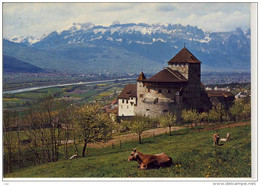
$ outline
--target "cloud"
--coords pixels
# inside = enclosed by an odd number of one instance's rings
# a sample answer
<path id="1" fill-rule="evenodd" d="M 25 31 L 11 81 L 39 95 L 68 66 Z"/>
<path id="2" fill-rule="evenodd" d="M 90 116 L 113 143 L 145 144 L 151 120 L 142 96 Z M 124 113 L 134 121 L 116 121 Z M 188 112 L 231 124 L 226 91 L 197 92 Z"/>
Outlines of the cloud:
<path id="1" fill-rule="evenodd" d="M 156 9 L 159 11 L 166 12 L 176 10 L 176 7 L 174 5 L 164 4 L 163 5 L 159 5 Z"/>
<path id="2" fill-rule="evenodd" d="M 250 3 L 3 3 L 3 33 L 4 37 L 9 37 L 13 35 L 32 35 L 38 37 L 56 30 L 60 30 L 75 22 L 78 23 L 92 22 L 96 25 L 103 25 L 108 26 L 112 24 L 114 20 L 118 20 L 121 24 L 126 23 L 142 23 L 155 24 L 159 23 L 164 24 L 170 23 L 173 24 L 194 25 L 205 30 L 214 31 L 222 31 L 235 29 L 237 27 L 250 27 Z"/>

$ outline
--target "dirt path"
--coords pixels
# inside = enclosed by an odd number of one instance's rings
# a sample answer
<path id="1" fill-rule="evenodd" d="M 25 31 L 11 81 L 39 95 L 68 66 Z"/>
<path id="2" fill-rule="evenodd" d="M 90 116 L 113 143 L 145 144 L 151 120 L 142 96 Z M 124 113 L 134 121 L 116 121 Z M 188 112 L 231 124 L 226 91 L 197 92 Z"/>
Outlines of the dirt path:
<path id="1" fill-rule="evenodd" d="M 128 141 L 138 141 L 138 135 L 134 133 L 129 133 L 131 134 L 120 135 L 118 136 L 114 136 L 112 139 L 105 143 L 101 142 L 90 144 L 88 144 L 88 147 L 92 147 L 99 148 L 108 147 L 108 146 L 112 147 L 112 144 L 116 145 L 120 144 L 120 140 L 121 142 L 122 143 Z M 168 128 L 158 128 L 154 129 L 151 129 L 143 132 L 142 137 L 143 138 L 147 138 L 152 136 L 156 136 L 168 132 Z M 203 129 L 199 130 L 202 131 L 209 131 L 232 127 L 249 125 L 252 122 L 239 122 L 241 123 L 236 123 L 224 125 L 214 126 L 215 127 L 210 127 Z M 185 127 L 172 127 L 172 131 L 183 129 Z"/>
<path id="2" fill-rule="evenodd" d="M 117 136 L 114 136 L 112 139 L 105 143 L 100 142 L 91 144 L 88 144 L 88 147 L 92 147 L 99 148 L 111 146 L 112 148 L 112 144 L 116 145 L 120 144 L 120 140 L 121 142 L 122 143 L 128 141 L 138 141 L 138 135 L 134 133 L 130 133 L 130 134 L 121 135 Z M 141 138 L 147 138 L 152 136 L 156 136 L 168 132 L 168 128 L 157 128 L 155 129 L 151 129 L 143 132 L 141 136 L 143 137 Z M 184 127 L 172 127 L 171 131 L 174 131 L 182 129 Z"/>
<path id="3" fill-rule="evenodd" d="M 211 127 L 211 126 L 207 128 L 199 130 L 202 131 L 210 131 L 226 128 L 230 128 L 238 126 L 242 126 L 249 125 L 252 123 L 250 122 L 242 122 L 238 123 L 234 123 L 230 124 L 222 125 Z"/>

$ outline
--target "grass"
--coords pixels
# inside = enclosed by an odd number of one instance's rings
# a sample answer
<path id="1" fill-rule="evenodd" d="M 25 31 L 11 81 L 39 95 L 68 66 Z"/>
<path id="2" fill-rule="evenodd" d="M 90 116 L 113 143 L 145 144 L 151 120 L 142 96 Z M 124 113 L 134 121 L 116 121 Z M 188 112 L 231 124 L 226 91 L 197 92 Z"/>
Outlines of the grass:
<path id="1" fill-rule="evenodd" d="M 174 131 L 173 136 L 161 135 L 150 138 L 143 139 L 143 145 L 136 142 L 128 142 L 122 143 L 122 147 L 116 146 L 113 148 L 109 147 L 100 149 L 93 148 L 88 150 L 88 154 L 85 158 L 81 158 L 70 160 L 60 160 L 56 162 L 22 169 L 18 171 L 5 175 L 5 177 L 34 177 L 38 178 L 43 177 L 127 177 L 212 177 L 251 177 L 251 130 L 250 125 L 240 127 L 222 129 L 218 131 L 221 137 L 225 137 L 227 132 L 231 133 L 231 140 L 218 147 L 213 146 L 212 135 L 217 131 L 207 131 L 201 132 L 189 131 L 188 133 L 181 131 Z M 128 162 L 127 159 L 134 147 L 143 153 L 154 154 L 164 152 L 173 158 L 173 164 L 170 168 L 165 168 L 145 170 L 141 170 L 137 168 L 137 162 Z"/>

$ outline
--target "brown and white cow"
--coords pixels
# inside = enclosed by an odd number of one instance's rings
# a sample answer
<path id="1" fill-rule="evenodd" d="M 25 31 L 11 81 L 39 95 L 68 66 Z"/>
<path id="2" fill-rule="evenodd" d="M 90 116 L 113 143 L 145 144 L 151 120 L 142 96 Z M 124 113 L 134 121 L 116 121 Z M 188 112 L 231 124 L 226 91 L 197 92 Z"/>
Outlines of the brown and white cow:
<path id="1" fill-rule="evenodd" d="M 219 134 L 215 133 L 213 136 L 213 145 L 216 146 L 217 145 L 218 147 L 220 137 Z"/>
<path id="2" fill-rule="evenodd" d="M 164 167 L 168 167 L 172 165 L 172 158 L 167 155 L 164 153 L 152 155 L 144 154 L 140 152 L 135 149 L 133 149 L 133 150 L 128 158 L 128 161 L 137 161 L 138 163 L 138 167 L 143 170 L 145 169 L 154 168 Z"/>

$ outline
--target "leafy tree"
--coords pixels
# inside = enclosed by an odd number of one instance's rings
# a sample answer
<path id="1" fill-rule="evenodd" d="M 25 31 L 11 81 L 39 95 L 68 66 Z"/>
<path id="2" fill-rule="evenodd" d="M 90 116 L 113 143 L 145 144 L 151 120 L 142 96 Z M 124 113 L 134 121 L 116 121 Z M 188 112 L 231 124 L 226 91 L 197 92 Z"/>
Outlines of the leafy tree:
<path id="1" fill-rule="evenodd" d="M 160 120 L 160 124 L 165 127 L 169 127 L 169 134 L 171 137 L 171 127 L 175 126 L 176 124 L 176 119 L 177 119 L 175 114 L 167 112 L 168 113 L 166 113 L 162 116 Z"/>
<path id="2" fill-rule="evenodd" d="M 219 113 L 219 121 L 222 122 L 226 117 L 227 113 L 224 107 L 224 105 L 223 105 L 220 103 L 216 105 L 214 109 L 217 110 L 215 111 Z"/>
<path id="3" fill-rule="evenodd" d="M 183 120 L 185 121 L 183 122 L 189 123 L 190 121 L 191 125 L 192 128 L 192 124 L 195 123 L 196 126 L 197 124 L 198 123 L 200 118 L 199 119 L 199 114 L 195 109 L 191 110 L 185 110 L 187 109 L 183 110 L 181 115 Z"/>
<path id="4" fill-rule="evenodd" d="M 214 108 L 210 110 L 208 116 L 208 120 L 211 122 L 216 122 L 220 121 L 221 115 L 221 113 L 216 110 L 218 109 Z"/>
<path id="5" fill-rule="evenodd" d="M 244 119 L 250 118 L 251 114 L 251 106 L 250 101 L 248 102 L 243 101 L 245 100 L 237 100 L 233 105 L 229 110 L 230 114 L 233 119 L 233 120 L 238 121 Z"/>
<path id="6" fill-rule="evenodd" d="M 199 114 L 199 118 L 200 122 L 207 122 L 208 120 L 208 113 L 207 112 L 203 112 Z"/>
<path id="7" fill-rule="evenodd" d="M 142 133 L 146 130 L 152 127 L 153 123 L 153 120 L 147 116 L 143 115 L 136 115 L 129 121 L 125 121 L 124 123 L 130 130 L 138 135 L 140 145 L 142 143 L 141 136 Z"/>
<path id="8" fill-rule="evenodd" d="M 84 144 L 82 152 L 82 156 L 84 157 L 88 142 L 89 143 L 91 143 L 101 141 L 105 141 L 111 138 L 113 125 L 113 122 L 109 116 L 101 110 L 100 106 L 96 105 L 83 105 L 75 111 L 74 120 L 77 128 L 77 132 L 81 138 L 83 140 Z"/>
<path id="9" fill-rule="evenodd" d="M 245 104 L 244 103 L 242 114 L 241 114 L 243 119 L 247 119 L 251 117 L 251 106 L 250 102 Z"/>

